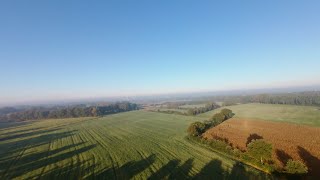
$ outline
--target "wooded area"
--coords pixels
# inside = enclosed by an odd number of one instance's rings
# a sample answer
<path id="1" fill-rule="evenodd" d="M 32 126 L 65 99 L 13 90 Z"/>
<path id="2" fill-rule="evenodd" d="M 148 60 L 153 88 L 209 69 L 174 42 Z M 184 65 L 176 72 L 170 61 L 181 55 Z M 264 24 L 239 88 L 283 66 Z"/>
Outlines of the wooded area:
<path id="1" fill-rule="evenodd" d="M 85 106 L 57 107 L 49 108 L 39 107 L 31 108 L 17 112 L 13 109 L 10 109 L 12 113 L 4 114 L 0 116 L 0 120 L 7 121 L 21 121 L 26 120 L 49 119 L 60 119 L 65 118 L 88 117 L 94 117 L 121 112 L 136 110 L 140 108 L 137 104 L 126 102 L 120 102 L 122 103 L 117 103 L 101 106 L 91 106 L 87 107 Z"/>

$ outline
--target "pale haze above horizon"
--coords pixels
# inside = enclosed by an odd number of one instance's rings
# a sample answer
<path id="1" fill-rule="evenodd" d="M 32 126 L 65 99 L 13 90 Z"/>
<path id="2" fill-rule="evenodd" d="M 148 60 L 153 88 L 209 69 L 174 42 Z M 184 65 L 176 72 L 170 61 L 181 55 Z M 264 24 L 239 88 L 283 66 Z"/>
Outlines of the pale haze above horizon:
<path id="1" fill-rule="evenodd" d="M 4 1 L 0 2 L 0 104 L 37 101 L 120 96 L 163 94 L 168 93 L 211 91 L 226 90 L 288 87 L 320 85 L 320 1 L 191 1 L 187 0 L 175 1 L 64 1 Z"/>

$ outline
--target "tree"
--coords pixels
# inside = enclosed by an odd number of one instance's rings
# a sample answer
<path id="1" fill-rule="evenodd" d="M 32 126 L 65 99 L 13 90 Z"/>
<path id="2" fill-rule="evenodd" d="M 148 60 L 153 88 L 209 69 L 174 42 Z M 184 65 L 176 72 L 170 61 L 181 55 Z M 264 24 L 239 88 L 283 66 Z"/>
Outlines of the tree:
<path id="1" fill-rule="evenodd" d="M 217 124 L 218 124 L 222 123 L 225 119 L 225 118 L 224 114 L 220 113 L 217 113 L 213 115 L 212 120 Z"/>
<path id="2" fill-rule="evenodd" d="M 187 114 L 190 115 L 196 115 L 194 113 L 194 109 L 188 109 Z"/>
<path id="3" fill-rule="evenodd" d="M 225 116 L 224 120 L 228 119 L 232 117 L 233 117 L 234 113 L 233 115 L 232 110 L 224 108 L 225 109 L 222 109 L 220 113 L 221 113 Z"/>
<path id="4" fill-rule="evenodd" d="M 248 148 L 247 152 L 249 156 L 250 156 L 258 161 L 259 161 L 263 164 L 265 164 L 263 163 L 272 159 L 272 144 L 270 144 L 266 142 L 262 139 L 257 139 L 259 140 L 253 140 L 248 144 L 247 148 Z"/>
<path id="5" fill-rule="evenodd" d="M 305 164 L 300 161 L 296 160 L 297 161 L 290 159 L 287 163 L 285 167 L 285 171 L 288 173 L 293 174 L 304 174 L 308 173 L 308 169 Z"/>
<path id="6" fill-rule="evenodd" d="M 199 136 L 205 131 L 206 127 L 206 125 L 204 123 L 200 122 L 195 122 L 193 123 L 189 126 L 187 132 L 188 130 L 189 135 L 194 136 Z"/>

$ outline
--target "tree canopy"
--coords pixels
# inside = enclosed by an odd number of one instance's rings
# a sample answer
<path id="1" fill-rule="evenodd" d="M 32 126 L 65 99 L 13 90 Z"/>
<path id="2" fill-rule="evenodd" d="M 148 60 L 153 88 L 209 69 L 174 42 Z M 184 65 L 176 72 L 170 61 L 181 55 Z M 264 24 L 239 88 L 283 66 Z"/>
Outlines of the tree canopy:
<path id="1" fill-rule="evenodd" d="M 33 108 L 17 112 L 15 112 L 3 115 L 0 116 L 0 120 L 18 120 L 22 121 L 25 120 L 48 119 L 72 118 L 81 117 L 93 117 L 122 112 L 128 111 L 135 110 L 139 109 L 139 106 L 137 104 L 126 102 L 118 102 L 120 103 L 115 103 L 107 105 L 99 106 L 88 106 L 90 107 L 82 106 L 77 106 L 67 107 L 69 106 L 63 107 L 57 107 L 47 108 L 41 107 Z"/>

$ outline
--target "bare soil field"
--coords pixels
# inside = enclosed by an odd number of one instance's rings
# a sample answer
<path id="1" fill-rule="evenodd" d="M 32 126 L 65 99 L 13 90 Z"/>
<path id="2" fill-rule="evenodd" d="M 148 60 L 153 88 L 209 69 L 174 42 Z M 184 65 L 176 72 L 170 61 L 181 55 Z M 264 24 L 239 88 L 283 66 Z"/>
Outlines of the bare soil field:
<path id="1" fill-rule="evenodd" d="M 253 139 L 264 139 L 268 142 L 273 144 L 274 153 L 273 154 L 277 164 L 281 167 L 290 159 L 301 160 L 308 166 L 310 173 L 314 176 L 320 177 L 320 128 L 294 124 L 268 121 L 244 119 L 233 118 L 209 130 L 203 134 L 203 137 L 209 139 L 222 139 L 226 141 L 231 145 L 242 150 L 246 150 L 246 145 Z"/>

